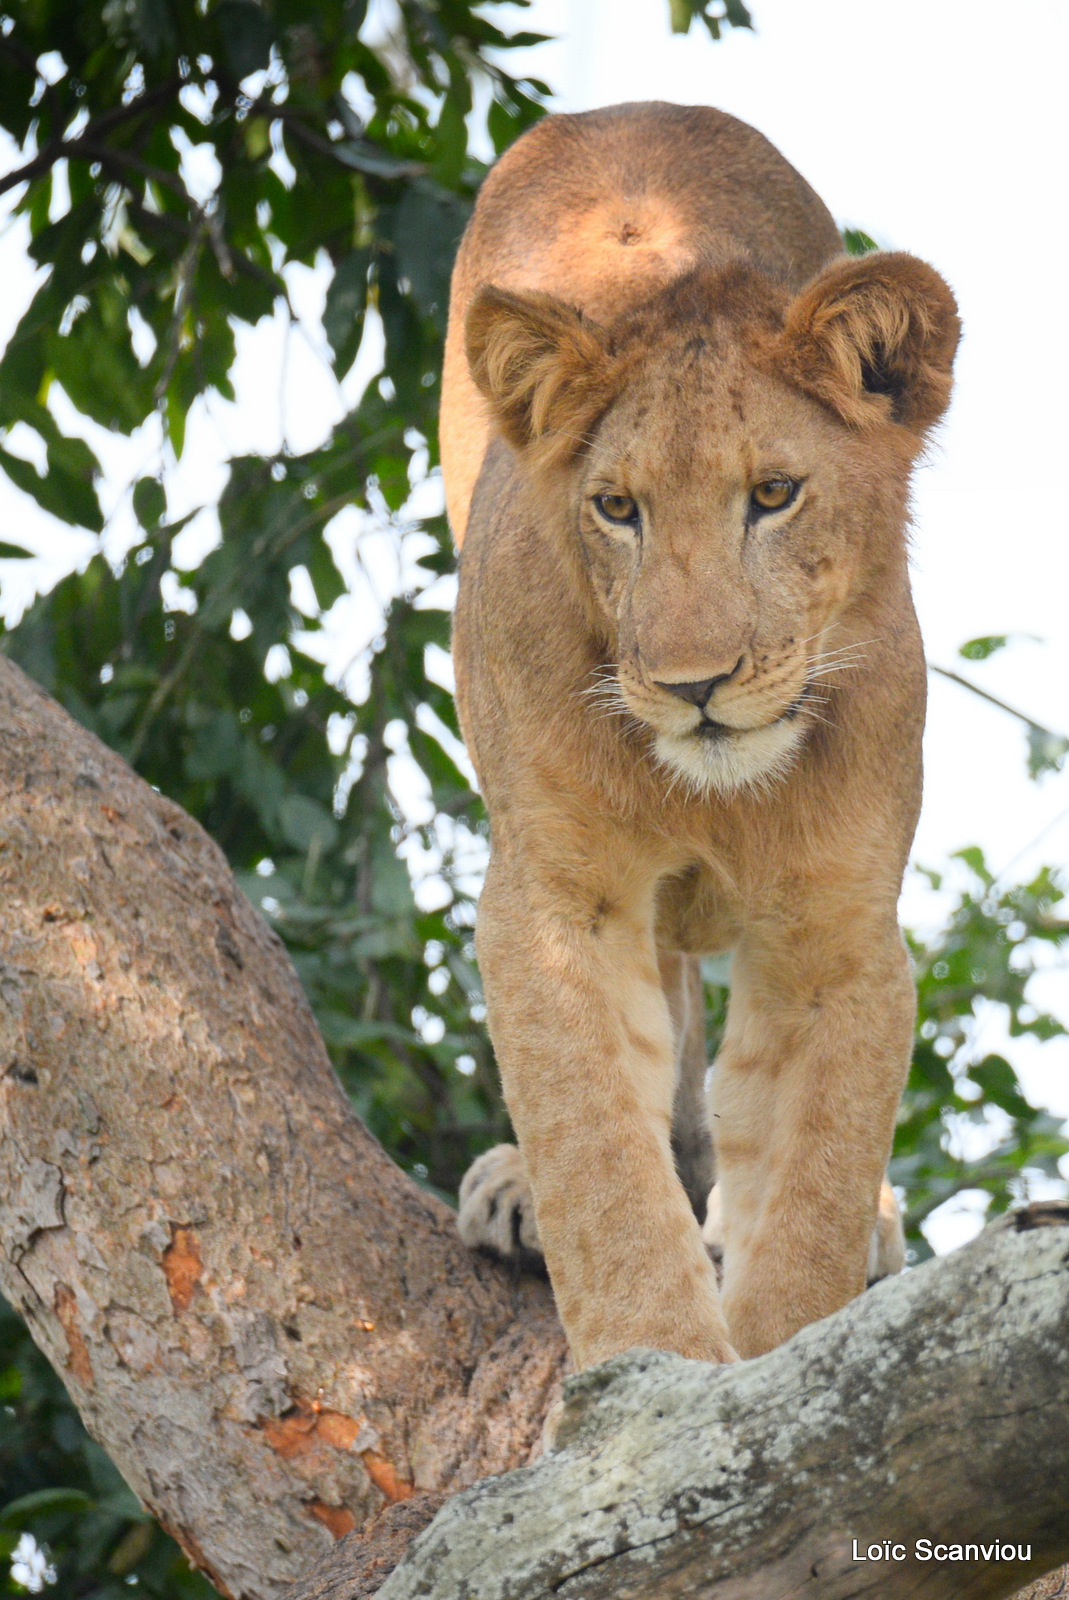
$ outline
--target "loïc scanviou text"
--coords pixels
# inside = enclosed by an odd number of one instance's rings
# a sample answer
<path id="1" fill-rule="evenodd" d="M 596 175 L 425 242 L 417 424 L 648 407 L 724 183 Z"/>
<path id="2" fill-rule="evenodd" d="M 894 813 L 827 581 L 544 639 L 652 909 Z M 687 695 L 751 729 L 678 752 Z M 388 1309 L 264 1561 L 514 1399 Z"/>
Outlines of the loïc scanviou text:
<path id="1" fill-rule="evenodd" d="M 922 1561 L 991 1563 L 1016 1561 L 1026 1562 L 1031 1560 L 1031 1545 L 1015 1544 L 999 1541 L 984 1543 L 940 1542 L 925 1538 L 915 1540 L 911 1548 L 905 1543 L 886 1541 L 872 1543 L 860 1548 L 856 1539 L 852 1540 L 852 1559 L 857 1562 L 904 1561 L 910 1557 Z"/>

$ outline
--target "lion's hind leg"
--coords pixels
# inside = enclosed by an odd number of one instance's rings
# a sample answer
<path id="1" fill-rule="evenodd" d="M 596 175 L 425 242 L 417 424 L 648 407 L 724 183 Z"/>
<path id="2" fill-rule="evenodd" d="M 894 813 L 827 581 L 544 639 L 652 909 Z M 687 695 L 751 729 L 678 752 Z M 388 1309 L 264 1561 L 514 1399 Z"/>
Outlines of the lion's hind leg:
<path id="1" fill-rule="evenodd" d="M 905 1240 L 899 1205 L 889 1181 L 885 1178 L 881 1186 L 877 1219 L 870 1241 L 866 1269 L 866 1282 L 869 1287 L 887 1276 L 901 1272 L 905 1265 Z M 708 1196 L 705 1219 L 702 1230 L 703 1241 L 719 1272 L 723 1256 L 723 1220 L 719 1185 L 714 1185 Z"/>
<path id="2" fill-rule="evenodd" d="M 883 1278 L 901 1272 L 905 1266 L 906 1252 L 903 1224 L 897 1200 L 889 1181 L 885 1178 L 881 1187 L 876 1223 L 871 1237 L 867 1261 L 866 1278 L 869 1286 Z"/>
<path id="3" fill-rule="evenodd" d="M 520 1151 L 512 1144 L 500 1144 L 478 1156 L 464 1175 L 459 1192 L 458 1230 L 463 1241 L 470 1249 L 487 1249 L 500 1258 L 527 1267 L 541 1265 L 543 1260 L 536 1221 L 533 1196 Z"/>
<path id="4" fill-rule="evenodd" d="M 699 957 L 681 952 L 658 950 L 658 963 L 672 1021 L 676 1061 L 676 1082 L 672 1115 L 671 1145 L 675 1168 L 699 1224 L 705 1221 L 707 1199 L 716 1177 L 714 1148 L 708 1124 L 706 1082 L 708 1063 L 705 1033 L 705 998 Z"/>

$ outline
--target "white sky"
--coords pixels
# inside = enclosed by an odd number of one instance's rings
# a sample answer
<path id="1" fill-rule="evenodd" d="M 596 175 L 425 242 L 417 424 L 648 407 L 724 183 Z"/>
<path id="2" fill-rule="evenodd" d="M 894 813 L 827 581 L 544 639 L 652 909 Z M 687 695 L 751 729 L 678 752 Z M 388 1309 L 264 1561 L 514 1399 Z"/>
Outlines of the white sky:
<path id="1" fill-rule="evenodd" d="M 632 98 L 716 104 L 760 128 L 814 185 L 840 223 L 861 226 L 882 244 L 917 252 L 944 273 L 959 298 L 965 329 L 952 411 L 915 487 L 915 593 L 930 660 L 955 668 L 1056 731 L 1069 732 L 1069 495 L 1066 491 L 1066 442 L 1069 432 L 1069 300 L 1064 265 L 1069 255 L 1069 101 L 1063 80 L 1069 53 L 1069 7 L 1057 0 L 804 0 L 751 0 L 757 33 L 730 32 L 715 46 L 698 24 L 686 38 L 667 33 L 667 0 L 536 0 L 526 13 L 497 7 L 502 26 L 553 33 L 560 42 L 503 58 L 510 71 L 529 71 L 558 89 L 557 109 L 577 111 Z M 926 744 L 926 796 L 914 859 L 937 867 L 964 844 L 982 844 L 992 868 L 1020 874 L 1069 857 L 1069 770 L 1035 784 L 1026 777 L 1022 726 L 953 685 L 933 677 Z M 243 448 L 274 451 L 284 434 L 298 451 L 317 444 L 377 366 L 375 330 L 343 397 L 324 367 L 318 318 L 326 275 L 297 269 L 290 280 L 306 329 L 286 339 L 280 318 L 239 337 L 238 403 L 198 405 L 191 420 L 185 458 L 167 480 L 172 515 L 213 499 L 221 488 L 225 456 Z M 31 581 L 87 558 L 94 544 L 32 511 L 0 476 L 0 536 L 42 551 L 43 564 L 3 564 L 7 610 L 20 609 Z M 132 442 L 105 435 L 64 412 L 63 423 L 89 437 L 106 465 L 110 547 L 127 544 L 133 529 L 122 495 L 134 477 L 159 465 L 159 439 L 152 424 Z M 1035 1093 L 1069 1116 L 1069 1051 L 1062 1042 L 1034 1052 L 1016 1040 L 1011 1049 Z M 5 340 L 30 293 L 21 226 L 0 233 L 0 341 Z M 348 660 L 378 627 L 362 577 L 359 600 L 346 607 L 338 658 Z M 987 633 L 1020 634 L 1018 643 L 984 663 L 962 663 L 955 654 L 963 640 Z M 1035 983 L 1035 1002 L 1069 1016 L 1064 968 Z M 940 908 L 914 884 L 907 887 L 903 916 L 914 925 L 932 925 Z M 393 581 L 388 539 L 366 560 L 380 592 Z M 360 521 L 353 514 L 339 531 L 339 549 L 350 573 Z M 212 536 L 210 516 L 188 536 L 189 551 Z M 7 444 L 32 454 L 24 429 Z"/>

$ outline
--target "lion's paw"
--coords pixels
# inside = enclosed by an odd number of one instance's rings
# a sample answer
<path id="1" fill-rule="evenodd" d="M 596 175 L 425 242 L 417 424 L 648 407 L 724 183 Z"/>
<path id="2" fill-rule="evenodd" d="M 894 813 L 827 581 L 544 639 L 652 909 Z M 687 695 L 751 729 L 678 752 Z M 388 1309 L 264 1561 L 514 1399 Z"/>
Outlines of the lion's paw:
<path id="1" fill-rule="evenodd" d="M 902 1272 L 905 1262 L 905 1240 L 898 1204 L 890 1184 L 885 1179 L 881 1187 L 877 1219 L 870 1241 L 866 1267 L 866 1282 L 870 1286 L 884 1277 Z M 702 1240 L 719 1273 L 722 1269 L 723 1247 L 723 1224 L 720 1191 L 717 1183 L 710 1192 L 707 1204 L 706 1220 L 702 1229 Z"/>
<path id="2" fill-rule="evenodd" d="M 881 1187 L 877 1219 L 870 1242 L 866 1272 L 868 1286 L 887 1276 L 900 1273 L 905 1266 L 906 1252 L 904 1233 L 899 1207 L 890 1183 L 885 1179 Z"/>
<path id="3" fill-rule="evenodd" d="M 514 1145 L 500 1144 L 480 1155 L 464 1175 L 459 1192 L 458 1230 L 464 1243 L 471 1248 L 485 1248 L 504 1259 L 530 1265 L 532 1256 L 541 1259 L 542 1253 L 535 1217 L 533 1198 L 520 1151 Z"/>

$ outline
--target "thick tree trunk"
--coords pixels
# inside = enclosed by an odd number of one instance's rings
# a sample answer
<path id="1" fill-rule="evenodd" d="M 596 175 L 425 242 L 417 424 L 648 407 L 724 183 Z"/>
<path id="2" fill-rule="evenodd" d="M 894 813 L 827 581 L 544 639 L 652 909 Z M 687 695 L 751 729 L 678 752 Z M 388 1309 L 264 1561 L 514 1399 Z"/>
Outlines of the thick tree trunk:
<path id="1" fill-rule="evenodd" d="M 888 1284 L 759 1362 L 722 1370 L 642 1352 L 576 1379 L 554 1457 L 523 1473 L 565 1369 L 565 1350 L 547 1287 L 471 1256 L 458 1242 L 451 1213 L 401 1175 L 354 1116 L 333 1074 L 283 946 L 235 889 L 221 854 L 201 831 L 0 657 L 0 1288 L 22 1310 L 90 1426 L 138 1492 L 227 1595 L 254 1597 L 301 1595 L 307 1600 L 559 1596 L 893 1596 L 1004 1595 L 1069 1551 L 1069 1210 L 1052 1208 L 953 1257 Z M 1032 1543 L 1032 1564 L 850 1563 L 850 1543 L 922 1538 Z M 502 1472 L 449 1502 L 391 1578 L 390 1569 L 446 1496 Z"/>
<path id="2" fill-rule="evenodd" d="M 63 1376 L 82 1415 L 137 1492 L 226 1595 L 277 1596 L 341 1536 L 388 1505 L 426 1491 L 451 1491 L 526 1461 L 559 1386 L 566 1353 L 547 1285 L 476 1258 L 460 1244 L 451 1212 L 400 1172 L 356 1118 L 336 1080 L 284 946 L 235 888 L 221 852 L 185 814 L 150 788 L 2 657 L 0 661 L 0 1289 L 25 1315 L 36 1340 Z M 398 1548 L 387 1524 L 385 1551 Z"/>
<path id="3" fill-rule="evenodd" d="M 378 1592 L 378 1600 L 805 1600 L 973 1600 L 1010 1594 L 1069 1555 L 1069 1204 L 1021 1211 L 954 1256 L 885 1283 L 763 1358 L 721 1369 L 658 1352 L 633 1352 L 569 1380 L 555 1453 L 533 1467 L 481 1483 L 450 1501 Z M 332 1583 L 305 1581 L 290 1600 L 349 1600 L 355 1592 L 341 1580 L 344 1546 L 335 1554 Z"/>

